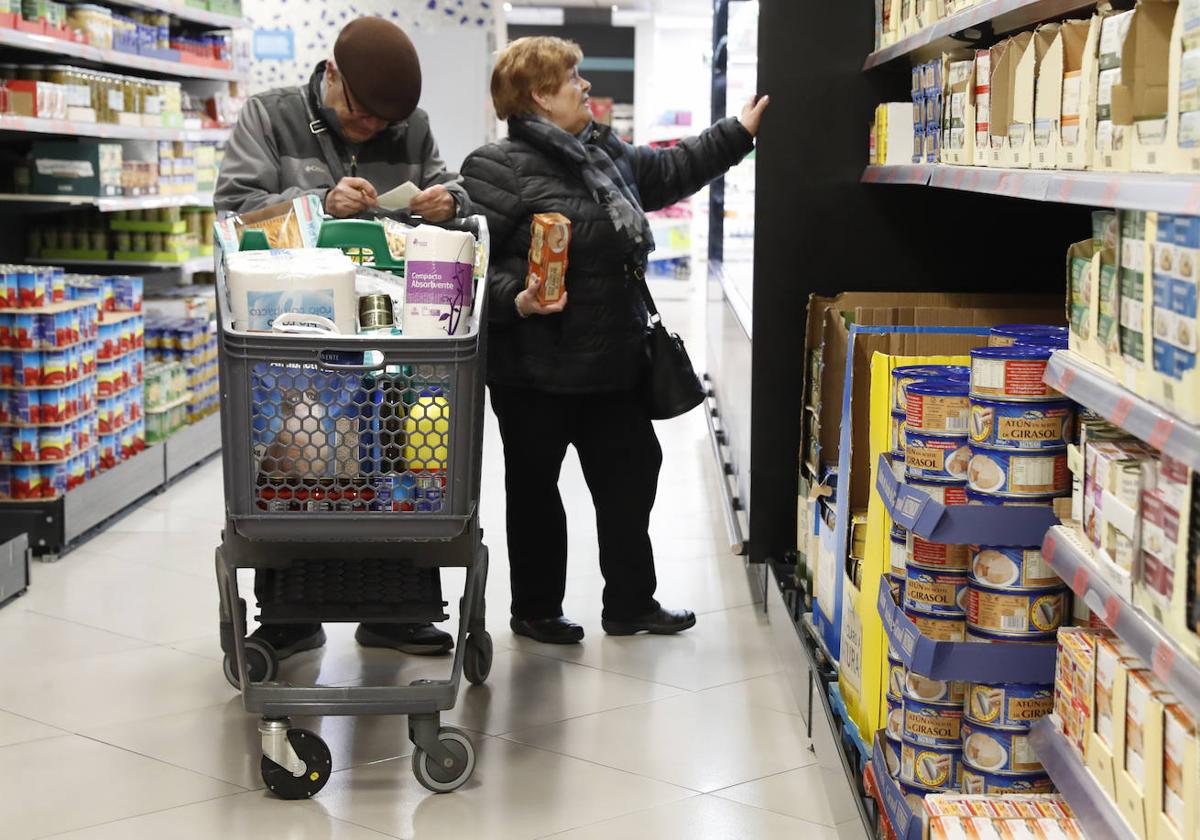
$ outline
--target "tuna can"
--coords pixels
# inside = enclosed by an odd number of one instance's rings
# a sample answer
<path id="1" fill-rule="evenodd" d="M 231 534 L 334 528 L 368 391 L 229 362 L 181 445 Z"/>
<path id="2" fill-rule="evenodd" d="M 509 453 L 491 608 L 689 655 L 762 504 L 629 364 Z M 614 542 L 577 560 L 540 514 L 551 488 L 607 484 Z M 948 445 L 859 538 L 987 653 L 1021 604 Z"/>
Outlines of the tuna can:
<path id="1" fill-rule="evenodd" d="M 907 553 L 906 560 L 909 567 L 946 572 L 967 572 L 970 562 L 970 552 L 968 546 L 947 544 L 931 542 L 909 532 L 906 545 Z"/>
<path id="2" fill-rule="evenodd" d="M 955 748 L 961 746 L 963 718 L 963 710 L 961 705 L 932 704 L 906 697 L 903 702 L 902 727 L 902 740 L 923 746 Z M 889 729 L 891 725 L 890 710 L 889 712 Z"/>
<path id="3" fill-rule="evenodd" d="M 1048 361 L 1055 348 L 1024 345 L 1014 345 L 1006 347 L 977 347 L 970 352 L 972 362 L 970 391 L 972 396 L 1005 400 L 1034 401 L 1061 398 L 1061 394 L 1043 382 Z"/>
<path id="4" fill-rule="evenodd" d="M 924 804 L 926 795 L 934 792 L 899 781 L 899 785 L 906 801 L 913 814 L 919 815 L 924 814 Z"/>
<path id="5" fill-rule="evenodd" d="M 924 493 L 943 506 L 963 505 L 967 503 L 966 485 L 965 481 L 950 481 L 942 482 L 908 478 L 904 483 L 909 487 Z"/>
<path id="6" fill-rule="evenodd" d="M 916 744 L 904 739 L 901 744 L 900 768 L 899 779 L 912 785 L 930 790 L 957 790 L 961 785 L 962 753 L 961 744 L 945 747 L 938 747 Z"/>
<path id="7" fill-rule="evenodd" d="M 1064 350 L 1069 349 L 1069 341 L 1068 336 L 1048 336 L 1025 336 L 1016 341 L 1013 346 L 1022 347 L 1028 346 L 1045 347 L 1055 350 Z"/>
<path id="8" fill-rule="evenodd" d="M 963 760 L 972 767 L 989 772 L 1008 772 L 1025 773 L 1043 770 L 1029 739 L 1028 733 L 1022 730 L 993 728 L 964 720 L 961 727 L 962 737 Z"/>
<path id="9" fill-rule="evenodd" d="M 1074 404 L 1066 400 L 1049 401 L 1042 403 L 1010 402 L 972 398 L 970 402 L 970 438 L 973 445 L 995 449 L 1016 450 L 1032 450 L 1061 449 L 1071 442 L 1074 417 Z"/>
<path id="10" fill-rule="evenodd" d="M 967 683 L 955 680 L 939 680 L 930 678 L 911 671 L 906 671 L 904 682 L 904 696 L 921 702 L 962 707 L 965 701 L 967 689 Z"/>
<path id="11" fill-rule="evenodd" d="M 969 576 L 972 583 L 980 586 L 1010 589 L 1043 588 L 1061 585 L 1061 579 L 1043 559 L 1040 547 L 969 546 L 971 557 Z"/>
<path id="12" fill-rule="evenodd" d="M 905 453 L 904 441 L 905 439 L 906 415 L 903 410 L 893 410 L 891 414 L 890 437 L 890 450 L 892 455 L 899 458 L 903 458 Z"/>
<path id="13" fill-rule="evenodd" d="M 895 778 L 899 775 L 901 760 L 900 753 L 901 743 L 893 743 L 885 739 L 881 745 L 884 756 L 885 762 L 889 775 Z"/>
<path id="14" fill-rule="evenodd" d="M 1035 722 L 1051 712 L 1054 704 L 1054 686 L 1050 684 L 991 684 L 975 683 L 968 686 L 964 718 L 971 722 L 995 728 L 1008 728 L 1026 730 Z"/>
<path id="15" fill-rule="evenodd" d="M 913 610 L 928 614 L 951 615 L 961 616 L 965 614 L 967 581 L 966 575 L 927 570 L 914 566 L 907 570 L 906 582 L 903 605 L 906 610 Z"/>
<path id="16" fill-rule="evenodd" d="M 1021 497 L 1007 497 L 976 491 L 967 487 L 966 494 L 967 504 L 976 505 L 985 505 L 1019 507 L 1034 507 L 1041 506 L 1052 507 L 1057 499 L 1062 497 L 1058 494 L 1052 495 Z"/>
<path id="17" fill-rule="evenodd" d="M 886 693 L 888 698 L 899 702 L 902 698 L 906 682 L 906 669 L 902 662 L 889 656 L 888 661 L 888 675 Z"/>
<path id="18" fill-rule="evenodd" d="M 1026 590 L 1006 590 L 970 585 L 968 589 L 966 615 L 967 624 L 974 630 L 982 631 L 988 637 L 1015 639 L 1043 638 L 1054 635 L 1067 616 L 1067 590 L 1065 586 Z"/>
<path id="19" fill-rule="evenodd" d="M 889 696 L 887 699 L 887 707 L 888 711 L 886 727 L 886 737 L 895 742 L 901 741 L 904 722 L 904 701 L 893 698 Z"/>
<path id="20" fill-rule="evenodd" d="M 905 577 L 895 575 L 890 573 L 886 576 L 890 589 L 890 594 L 894 603 L 900 606 L 904 601 L 907 581 Z"/>
<path id="21" fill-rule="evenodd" d="M 907 388 L 906 434 L 914 432 L 938 435 L 964 435 L 968 432 L 969 420 L 969 386 L 965 383 L 947 380 L 935 380 L 914 383 Z"/>
<path id="22" fill-rule="evenodd" d="M 964 765 L 962 772 L 962 793 L 970 795 L 1003 796 L 1026 794 L 1044 794 L 1053 793 L 1055 789 L 1050 777 L 1044 772 L 1000 774 L 983 771 Z"/>
<path id="23" fill-rule="evenodd" d="M 907 533 L 902 533 L 898 536 L 893 529 L 889 539 L 890 551 L 889 555 L 890 561 L 890 573 L 895 577 L 907 576 Z"/>
<path id="24" fill-rule="evenodd" d="M 972 445 L 968 473 L 968 487 L 978 492 L 1002 496 L 1050 496 L 1069 492 L 1071 484 L 1071 475 L 1068 468 L 1066 449 L 1017 452 L 982 448 Z"/>
<path id="25" fill-rule="evenodd" d="M 970 457 L 966 436 L 939 436 L 923 434 L 909 429 L 905 436 L 905 478 L 915 478 L 927 481 L 960 481 L 965 479 Z"/>
<path id="26" fill-rule="evenodd" d="M 963 642 L 965 638 L 966 624 L 963 616 L 941 615 L 926 614 L 906 609 L 905 613 L 922 635 L 934 641 Z"/>
<path id="27" fill-rule="evenodd" d="M 1000 347 L 1009 346 L 1033 338 L 1067 339 L 1069 329 L 1065 326 L 1035 324 L 1006 324 L 992 327 L 989 336 L 989 347 Z"/>
<path id="28" fill-rule="evenodd" d="M 952 377 L 970 377 L 970 367 L 949 365 L 915 365 L 895 368 L 892 372 L 891 402 L 893 411 L 903 414 L 907 408 L 907 389 L 910 384 L 934 379 Z"/>

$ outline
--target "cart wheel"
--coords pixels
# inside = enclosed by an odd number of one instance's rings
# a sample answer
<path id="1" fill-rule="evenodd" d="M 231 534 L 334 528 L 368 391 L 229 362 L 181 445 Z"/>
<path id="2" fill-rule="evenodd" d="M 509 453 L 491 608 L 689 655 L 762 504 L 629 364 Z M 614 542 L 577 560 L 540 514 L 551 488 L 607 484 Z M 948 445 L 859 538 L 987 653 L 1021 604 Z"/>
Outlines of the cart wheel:
<path id="1" fill-rule="evenodd" d="M 472 775 L 475 764 L 475 753 L 473 745 L 466 733 L 454 727 L 442 727 L 439 731 L 439 740 L 454 756 L 453 765 L 449 767 L 443 766 L 430 757 L 424 749 L 417 745 L 412 757 L 412 765 L 414 774 L 421 785 L 434 793 L 447 793 L 455 790 L 464 784 Z"/>
<path id="2" fill-rule="evenodd" d="M 468 635 L 464 651 L 463 666 L 464 676 L 474 685 L 482 685 L 489 676 L 493 658 L 493 643 L 490 634 L 486 631 Z"/>
<path id="3" fill-rule="evenodd" d="M 304 799 L 313 796 L 323 788 L 331 774 L 331 755 L 328 747 L 322 739 L 313 732 L 293 727 L 287 731 L 288 740 L 298 756 L 307 766 L 304 774 L 298 777 L 266 756 L 261 757 L 261 776 L 268 789 L 281 798 L 288 800 Z"/>
<path id="4" fill-rule="evenodd" d="M 276 654 L 269 644 L 258 639 L 246 638 L 245 645 L 251 682 L 257 683 L 273 680 L 276 674 L 278 662 Z M 234 653 L 226 653 L 223 662 L 223 668 L 225 676 L 230 685 L 237 689 L 241 688 L 236 666 L 236 659 Z"/>

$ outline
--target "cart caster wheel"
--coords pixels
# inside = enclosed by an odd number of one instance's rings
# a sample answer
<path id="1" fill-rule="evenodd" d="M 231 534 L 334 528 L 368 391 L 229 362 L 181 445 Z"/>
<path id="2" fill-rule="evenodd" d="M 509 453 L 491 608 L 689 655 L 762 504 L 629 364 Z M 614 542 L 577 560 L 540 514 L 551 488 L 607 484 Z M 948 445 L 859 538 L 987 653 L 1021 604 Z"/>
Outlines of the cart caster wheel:
<path id="1" fill-rule="evenodd" d="M 261 776 L 268 789 L 281 798 L 287 800 L 306 799 L 318 793 L 326 784 L 331 774 L 331 755 L 328 747 L 319 736 L 308 730 L 295 728 L 287 730 L 287 738 L 297 755 L 306 765 L 304 773 L 298 776 L 264 755 L 261 760 Z"/>
<path id="2" fill-rule="evenodd" d="M 436 761 L 422 748 L 417 746 L 412 757 L 412 768 L 417 781 L 425 788 L 435 793 L 448 793 L 461 787 L 472 775 L 475 765 L 475 751 L 472 743 L 466 733 L 454 727 L 442 727 L 439 731 L 439 740 L 454 756 L 452 767 L 445 767 Z"/>
<path id="3" fill-rule="evenodd" d="M 245 645 L 250 678 L 252 683 L 267 682 L 273 680 L 277 672 L 278 661 L 275 653 L 269 644 L 258 639 L 246 638 Z M 224 657 L 223 666 L 225 677 L 232 687 L 240 690 L 241 686 L 237 671 L 236 659 L 233 653 L 226 653 Z"/>
<path id="4" fill-rule="evenodd" d="M 493 659 L 493 643 L 489 632 L 485 631 L 468 635 L 464 652 L 463 671 L 468 681 L 474 685 L 481 685 L 488 679 Z"/>

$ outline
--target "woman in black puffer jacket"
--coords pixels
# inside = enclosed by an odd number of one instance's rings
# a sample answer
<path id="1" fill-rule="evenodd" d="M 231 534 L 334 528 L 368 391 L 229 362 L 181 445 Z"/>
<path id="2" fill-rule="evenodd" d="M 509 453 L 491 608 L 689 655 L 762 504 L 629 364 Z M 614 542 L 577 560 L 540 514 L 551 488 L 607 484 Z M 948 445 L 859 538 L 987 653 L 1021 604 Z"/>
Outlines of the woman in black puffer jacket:
<path id="1" fill-rule="evenodd" d="M 582 53 L 576 44 L 554 37 L 517 39 L 499 56 L 490 86 L 498 117 L 509 120 L 509 138 L 474 151 L 461 169 L 473 205 L 487 217 L 492 244 L 489 296 L 488 381 L 504 444 L 513 631 L 546 643 L 580 642 L 584 629 L 561 616 L 567 565 L 566 518 L 557 484 L 567 445 L 575 445 L 596 508 L 601 570 L 605 578 L 603 628 L 610 635 L 679 632 L 696 623 L 692 612 L 663 610 L 654 597 L 656 582 L 648 526 L 662 455 L 652 424 L 635 391 L 647 365 L 647 313 L 631 274 L 644 267 L 654 244 L 645 212 L 676 204 L 728 170 L 750 152 L 767 98 L 746 105 L 740 120 L 728 118 L 667 151 L 629 145 L 592 119 L 588 106 L 589 83 L 577 74 Z M 533 214 L 563 213 L 572 223 L 565 296 L 554 304 L 540 304 L 536 286 L 525 288 Z"/>

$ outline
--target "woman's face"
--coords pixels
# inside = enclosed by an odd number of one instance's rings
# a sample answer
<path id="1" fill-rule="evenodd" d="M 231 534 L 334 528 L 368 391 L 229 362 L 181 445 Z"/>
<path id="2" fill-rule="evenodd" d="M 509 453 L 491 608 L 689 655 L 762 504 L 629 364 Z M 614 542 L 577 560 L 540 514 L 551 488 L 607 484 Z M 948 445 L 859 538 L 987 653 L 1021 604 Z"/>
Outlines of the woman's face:
<path id="1" fill-rule="evenodd" d="M 584 129 L 592 119 L 589 103 L 590 82 L 580 76 L 577 67 L 571 70 L 557 90 L 544 94 L 535 94 L 534 98 L 545 116 L 556 125 L 571 134 L 576 134 Z"/>

